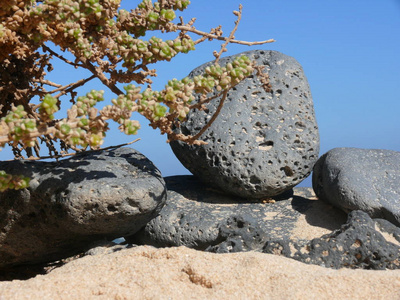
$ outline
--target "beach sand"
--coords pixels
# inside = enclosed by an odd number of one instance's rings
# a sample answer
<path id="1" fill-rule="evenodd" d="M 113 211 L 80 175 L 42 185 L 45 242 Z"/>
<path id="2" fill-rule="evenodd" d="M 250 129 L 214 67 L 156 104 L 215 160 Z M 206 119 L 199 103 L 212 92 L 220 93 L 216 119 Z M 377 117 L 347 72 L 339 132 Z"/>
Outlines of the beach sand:
<path id="1" fill-rule="evenodd" d="M 108 254 L 89 255 L 74 260 L 44 275 L 39 275 L 28 280 L 0 281 L 0 299 L 176 299 L 380 299 L 400 299 L 400 270 L 382 271 L 341 269 L 335 270 L 313 265 L 309 265 L 279 256 L 254 252 L 223 254 L 217 254 L 199 251 L 183 247 L 157 249 L 149 246 L 141 246 L 121 250 Z"/>

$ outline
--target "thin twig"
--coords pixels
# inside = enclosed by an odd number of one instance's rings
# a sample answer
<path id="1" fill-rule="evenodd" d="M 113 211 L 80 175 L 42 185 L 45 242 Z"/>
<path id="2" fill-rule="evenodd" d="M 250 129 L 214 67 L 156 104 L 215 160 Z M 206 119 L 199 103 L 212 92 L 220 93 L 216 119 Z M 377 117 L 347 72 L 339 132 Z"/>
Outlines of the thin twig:
<path id="1" fill-rule="evenodd" d="M 228 38 L 205 32 L 195 29 L 186 25 L 177 25 L 177 29 L 194 33 L 198 35 L 205 36 L 208 38 L 224 41 L 226 41 Z M 244 45 L 250 46 L 257 45 L 261 45 L 263 44 L 275 42 L 275 40 L 271 39 L 263 41 L 258 41 L 252 42 L 236 40 L 232 39 L 231 41 L 230 39 L 230 43 L 234 43 Z M 196 42 L 193 42 L 196 44 L 197 40 Z"/>
<path id="2" fill-rule="evenodd" d="M 219 63 L 218 62 L 223 52 L 227 52 L 226 47 L 234 38 L 234 35 L 238 28 L 239 23 L 240 23 L 242 12 L 242 6 L 240 3 L 239 7 L 239 11 L 234 11 L 234 13 L 237 17 L 237 19 L 235 22 L 235 26 L 231 32 L 229 36 L 225 41 L 223 45 L 221 45 L 221 48 L 219 52 L 214 54 L 216 58 L 215 63 Z"/>
<path id="3" fill-rule="evenodd" d="M 33 79 L 34 82 L 37 82 L 45 84 L 50 86 L 59 88 L 63 86 L 60 84 L 55 83 L 49 80 L 41 79 Z"/>
<path id="4" fill-rule="evenodd" d="M 81 86 L 85 84 L 96 77 L 97 76 L 93 75 L 85 79 L 82 79 L 74 83 L 69 84 L 56 89 L 50 92 L 52 94 L 61 91 L 60 93 L 55 96 L 55 98 L 58 98 L 63 95 L 76 88 Z"/>
<path id="5" fill-rule="evenodd" d="M 82 65 L 77 64 L 65 58 L 61 55 L 57 53 L 45 45 L 42 45 L 43 50 L 47 51 L 54 56 L 58 58 L 66 63 L 71 65 L 75 67 L 82 67 Z"/>
<path id="6" fill-rule="evenodd" d="M 191 143 L 198 139 L 213 123 L 219 115 L 225 100 L 227 97 L 228 92 L 230 89 L 231 88 L 224 90 L 222 97 L 216 111 L 213 115 L 208 123 L 195 135 L 188 140 L 190 144 Z"/>
<path id="7" fill-rule="evenodd" d="M 223 92 L 220 93 L 215 95 L 204 99 L 200 99 L 200 101 L 190 106 L 189 107 L 190 110 L 197 108 L 197 109 L 201 109 L 203 105 L 208 103 L 222 95 Z"/>
<path id="8" fill-rule="evenodd" d="M 124 94 L 123 93 L 116 85 L 111 83 L 109 79 L 105 76 L 101 69 L 102 68 L 97 67 L 90 62 L 90 61 L 85 58 L 80 58 L 81 62 L 85 65 L 83 67 L 89 70 L 94 75 L 106 86 L 114 93 L 118 95 Z"/>

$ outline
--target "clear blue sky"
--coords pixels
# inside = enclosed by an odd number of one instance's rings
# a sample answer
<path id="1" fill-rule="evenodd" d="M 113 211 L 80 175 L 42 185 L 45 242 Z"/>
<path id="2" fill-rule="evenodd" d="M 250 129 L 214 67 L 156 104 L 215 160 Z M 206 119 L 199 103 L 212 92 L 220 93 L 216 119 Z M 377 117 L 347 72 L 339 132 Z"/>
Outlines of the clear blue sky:
<path id="1" fill-rule="evenodd" d="M 235 17 L 231 12 L 238 9 L 240 3 L 244 5 L 242 21 L 236 34 L 237 39 L 253 41 L 275 38 L 275 43 L 252 47 L 233 45 L 229 46 L 226 56 L 249 50 L 258 49 L 275 50 L 296 58 L 303 67 L 311 88 L 320 134 L 321 155 L 336 147 L 378 148 L 400 151 L 400 98 L 399 94 L 400 80 L 400 0 L 308 1 L 288 0 L 284 1 L 254 0 L 249 1 L 225 0 L 216 1 L 200 0 L 192 2 L 188 9 L 180 14 L 187 22 L 192 16 L 197 18 L 195 25 L 197 29 L 206 31 L 221 24 L 226 35 L 233 29 Z M 132 146 L 152 160 L 165 176 L 190 174 L 175 157 L 166 141 L 166 137 L 151 129 L 141 117 L 137 116 L 143 127 L 137 136 L 125 136 L 119 133 L 115 126 L 108 134 L 104 146 L 128 142 L 138 137 L 142 139 Z M 220 50 L 220 42 L 204 42 L 197 50 L 185 55 L 181 54 L 169 63 L 161 63 L 158 67 L 159 75 L 155 80 L 154 88 L 161 89 L 168 79 L 185 77 L 192 69 L 213 59 L 212 50 Z M 74 69 L 70 70 L 64 67 L 59 74 L 58 80 L 72 81 Z M 134 7 L 138 1 L 122 0 L 122 7 L 129 9 Z M 82 93 L 92 88 L 104 89 L 98 82 L 86 88 Z M 299 185 L 303 186 L 312 186 L 309 178 Z M 8 151 L 3 151 L 3 159 L 10 159 Z M 106 98 L 110 99 L 115 96 L 106 90 Z"/>

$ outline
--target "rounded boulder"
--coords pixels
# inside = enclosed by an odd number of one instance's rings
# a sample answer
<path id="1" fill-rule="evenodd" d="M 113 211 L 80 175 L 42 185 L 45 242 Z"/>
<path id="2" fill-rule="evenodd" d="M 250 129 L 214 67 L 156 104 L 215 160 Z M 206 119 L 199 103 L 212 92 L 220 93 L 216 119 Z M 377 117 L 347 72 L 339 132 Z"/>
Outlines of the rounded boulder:
<path id="1" fill-rule="evenodd" d="M 245 198 L 264 198 L 280 194 L 294 187 L 310 174 L 319 154 L 319 134 L 309 85 L 301 66 L 294 58 L 275 51 L 254 50 L 221 59 L 219 64 L 222 66 L 232 61 L 235 57 L 245 55 L 264 67 L 264 72 L 268 74 L 271 88 L 266 90 L 255 72 L 229 91 L 223 106 L 216 119 L 200 138 L 208 144 L 202 145 L 189 145 L 179 141 L 172 141 L 170 144 L 174 153 L 184 166 L 194 175 L 210 186 L 224 192 Z M 179 127 L 174 129 L 175 133 L 182 133 L 188 135 L 195 135 L 206 125 L 217 110 L 221 95 L 206 105 L 206 110 L 196 110 L 189 112 L 187 119 Z M 214 62 L 209 62 L 197 68 L 190 73 L 189 78 L 204 73 L 204 69 Z M 208 95 L 214 96 L 219 92 L 215 91 Z"/>

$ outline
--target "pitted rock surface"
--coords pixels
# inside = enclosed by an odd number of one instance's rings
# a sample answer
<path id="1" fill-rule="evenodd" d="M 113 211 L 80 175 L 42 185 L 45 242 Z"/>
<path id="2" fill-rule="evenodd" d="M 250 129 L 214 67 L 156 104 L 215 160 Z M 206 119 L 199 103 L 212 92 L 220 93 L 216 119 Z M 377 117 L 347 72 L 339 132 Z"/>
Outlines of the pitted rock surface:
<path id="1" fill-rule="evenodd" d="M 193 176 L 173 176 L 164 178 L 167 185 L 168 200 L 158 216 L 149 222 L 143 229 L 133 236 L 125 238 L 130 243 L 152 245 L 158 247 L 183 246 L 202 250 L 220 243 L 229 235 L 231 231 L 240 233 L 240 219 L 248 228 L 252 228 L 248 236 L 242 235 L 242 250 L 257 244 L 258 236 L 264 240 L 269 238 L 273 239 L 296 238 L 315 238 L 339 228 L 346 221 L 347 217 L 345 213 L 322 201 L 318 201 L 310 188 L 297 188 L 282 195 L 262 201 L 246 201 L 241 198 L 225 194 L 208 187 Z M 312 236 L 304 236 L 308 231 Z M 324 232 L 320 233 L 322 228 Z"/>
<path id="2" fill-rule="evenodd" d="M 245 55 L 259 64 L 265 66 L 265 71 L 270 76 L 271 92 L 266 91 L 257 76 L 253 75 L 240 83 L 229 92 L 221 111 L 215 121 L 201 137 L 208 145 L 188 145 L 179 141 L 170 142 L 172 150 L 185 167 L 204 182 L 227 193 L 246 198 L 261 198 L 277 195 L 295 186 L 309 175 L 319 155 L 319 134 L 314 112 L 313 103 L 309 86 L 301 66 L 294 58 L 275 51 L 254 50 L 246 52 L 220 60 L 220 65 L 224 65 L 239 55 Z M 190 112 L 187 119 L 175 132 L 194 135 L 207 124 L 219 105 L 219 98 L 207 104 L 207 112 L 198 110 Z M 211 62 L 199 67 L 190 73 L 189 78 L 201 74 Z"/>
<path id="3" fill-rule="evenodd" d="M 58 260 L 90 249 L 96 241 L 104 239 L 111 240 L 126 235 L 134 234 L 150 220 L 157 215 L 166 199 L 165 183 L 158 169 L 144 156 L 135 150 L 127 148 L 122 148 L 110 151 L 99 151 L 78 155 L 58 162 L 16 161 L 0 163 L 0 168 L 8 173 L 31 177 L 30 187 L 19 191 L 9 190 L 0 194 L 0 269 L 19 264 L 34 264 Z"/>
<path id="4" fill-rule="evenodd" d="M 222 240 L 218 245 L 206 247 L 205 251 L 217 253 L 229 253 L 261 250 L 266 241 L 268 236 L 257 224 L 257 221 L 248 216 L 244 217 L 239 215 L 237 216 L 232 215 L 225 222 L 219 225 L 219 236 L 217 240 Z"/>
<path id="5" fill-rule="evenodd" d="M 367 213 L 374 218 L 382 218 L 387 220 L 400 227 L 400 152 L 387 150 L 373 149 L 343 148 L 336 148 L 329 151 L 320 158 L 314 167 L 313 178 L 313 187 L 317 195 L 320 199 L 328 202 L 342 209 L 347 212 L 354 210 L 361 210 Z"/>
<path id="6" fill-rule="evenodd" d="M 386 220 L 382 219 L 371 219 L 365 212 L 359 211 L 352 211 L 349 215 L 348 221 L 340 229 L 316 239 L 309 241 L 300 241 L 290 240 L 270 241 L 265 244 L 263 252 L 272 254 L 276 254 L 295 259 L 304 263 L 315 264 L 326 267 L 335 268 L 340 268 L 344 267 L 382 270 L 387 269 L 400 269 L 400 229 Z"/>

